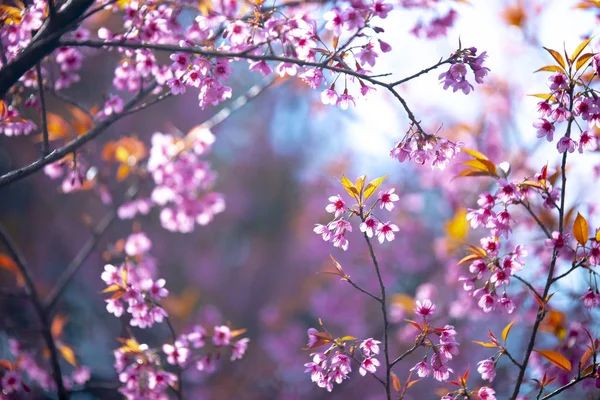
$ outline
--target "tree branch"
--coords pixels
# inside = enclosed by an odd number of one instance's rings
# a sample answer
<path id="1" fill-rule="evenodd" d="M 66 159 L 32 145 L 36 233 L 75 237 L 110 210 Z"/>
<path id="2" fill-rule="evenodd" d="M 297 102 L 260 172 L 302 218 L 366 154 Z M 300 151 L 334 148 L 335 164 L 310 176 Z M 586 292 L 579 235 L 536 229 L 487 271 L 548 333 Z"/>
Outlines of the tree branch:
<path id="1" fill-rule="evenodd" d="M 39 159 L 26 166 L 10 172 L 0 177 L 0 188 L 9 184 L 14 181 L 22 179 L 40 170 L 45 166 L 54 162 L 58 161 L 68 154 L 74 152 L 85 144 L 101 134 L 111 125 L 125 115 L 125 113 L 147 94 L 152 91 L 156 85 L 152 84 L 143 90 L 127 102 L 124 107 L 124 111 L 119 114 L 113 114 L 100 122 L 86 133 L 74 139 L 62 147 L 53 151 L 45 157 Z"/>
<path id="2" fill-rule="evenodd" d="M 50 147 L 49 144 L 49 137 L 47 117 L 47 113 L 43 83 L 43 80 L 41 67 L 41 63 L 36 63 L 36 71 L 39 94 L 41 110 L 42 126 L 42 157 L 48 156 Z M 48 1 L 51 3 L 51 0 Z"/>
<path id="3" fill-rule="evenodd" d="M 0 227 L 0 241 L 3 243 L 12 259 L 14 260 L 25 282 L 25 290 L 33 305 L 40 321 L 42 328 L 42 334 L 50 354 L 50 360 L 52 367 L 52 375 L 57 387 L 58 399 L 63 400 L 68 399 L 68 394 L 63 384 L 63 379 L 58 356 L 58 352 L 51 332 L 49 320 L 32 278 L 31 274 L 22 255 L 20 253 L 15 244 L 1 225 Z"/>

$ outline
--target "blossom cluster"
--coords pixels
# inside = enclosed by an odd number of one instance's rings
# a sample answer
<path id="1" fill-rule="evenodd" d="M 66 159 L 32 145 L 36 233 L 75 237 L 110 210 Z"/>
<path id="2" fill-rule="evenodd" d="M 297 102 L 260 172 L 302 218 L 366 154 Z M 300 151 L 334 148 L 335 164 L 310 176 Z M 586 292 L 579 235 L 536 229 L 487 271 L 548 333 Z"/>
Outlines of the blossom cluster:
<path id="1" fill-rule="evenodd" d="M 590 87 L 584 82 L 582 77 L 571 77 L 563 70 L 554 73 L 548 78 L 549 94 L 540 96 L 547 97 L 544 101 L 539 102 L 537 108 L 539 118 L 534 121 L 533 125 L 536 129 L 536 137 L 544 138 L 549 142 L 553 142 L 556 124 L 572 120 L 577 117 L 587 123 L 587 129 L 581 128 L 579 124 L 576 125 L 579 130 L 579 140 L 574 140 L 570 129 L 557 141 L 556 146 L 559 153 L 572 153 L 577 149 L 579 153 L 596 150 L 598 146 L 596 134 L 596 129 L 600 129 L 600 99 L 598 91 Z M 598 71 L 598 59 L 600 58 L 597 54 L 593 59 L 592 66 Z M 574 88 L 581 84 L 585 87 L 582 91 L 574 92 Z"/>
<path id="2" fill-rule="evenodd" d="M 107 311 L 117 317 L 121 317 L 125 311 L 131 316 L 130 325 L 142 328 L 149 328 L 155 323 L 162 323 L 167 313 L 157 302 L 168 295 L 168 290 L 164 287 L 166 282 L 163 278 L 158 279 L 154 278 L 157 272 L 156 260 L 148 254 L 152 244 L 149 238 L 142 232 L 130 234 L 125 242 L 124 249 L 126 257 L 125 261 L 118 266 L 110 264 L 105 265 L 101 277 L 108 287 L 102 292 L 112 294 L 110 298 L 106 300 L 107 306 Z"/>
<path id="3" fill-rule="evenodd" d="M 395 207 L 394 203 L 399 201 L 399 197 L 393 188 L 386 191 L 380 191 L 375 202 L 371 206 L 359 205 L 358 208 L 349 208 L 340 194 L 329 197 L 330 204 L 327 205 L 325 209 L 328 213 L 333 214 L 334 219 L 326 225 L 319 224 L 315 224 L 314 232 L 320 235 L 325 242 L 332 242 L 334 246 L 347 251 L 349 245 L 349 241 L 346 237 L 347 232 L 352 232 L 352 225 L 349 221 L 352 217 L 357 216 L 362 220 L 358 228 L 369 238 L 376 236 L 380 243 L 384 243 L 386 240 L 390 242 L 395 239 L 395 232 L 399 231 L 398 226 L 390 221 L 384 222 L 375 215 L 373 211 L 378 204 L 380 210 L 392 211 Z M 365 213 L 364 209 L 368 209 Z"/>
<path id="4" fill-rule="evenodd" d="M 225 203 L 222 195 L 211 190 L 217 175 L 210 167 L 210 163 L 199 158 L 209 152 L 215 140 L 214 135 L 207 129 L 197 129 L 192 131 L 184 138 L 176 137 L 170 134 L 156 133 L 152 136 L 152 145 L 147 163 L 147 169 L 150 173 L 155 185 L 149 199 L 139 199 L 126 203 L 119 208 L 119 216 L 124 219 L 133 218 L 137 213 L 146 214 L 150 211 L 150 204 L 161 207 L 160 220 L 163 227 L 168 230 L 186 233 L 193 231 L 196 224 L 205 225 L 212 221 L 213 217 L 225 209 Z"/>
<path id="5" fill-rule="evenodd" d="M 454 142 L 447 139 L 433 135 L 424 134 L 420 129 L 415 132 L 412 128 L 404 139 L 396 143 L 394 147 L 390 151 L 390 156 L 402 163 L 406 161 L 413 161 L 419 164 L 423 165 L 430 162 L 432 169 L 444 170 L 451 160 L 460 152 L 460 148 L 463 146 L 463 142 Z"/>
<path id="6" fill-rule="evenodd" d="M 522 270 L 525 263 L 524 259 L 528 254 L 523 245 L 516 245 L 513 250 L 502 253 L 501 237 L 508 238 L 512 231 L 511 224 L 512 218 L 507 206 L 521 201 L 526 197 L 519 186 L 504 179 L 500 179 L 498 183 L 500 187 L 494 195 L 488 192 L 480 194 L 478 201 L 479 209 L 469 209 L 467 219 L 473 229 L 483 227 L 490 230 L 490 236 L 486 236 L 480 239 L 480 247 L 472 247 L 472 253 L 467 260 L 472 261 L 469 266 L 469 274 L 461 275 L 458 280 L 463 284 L 463 289 L 477 299 L 477 303 L 482 310 L 487 313 L 497 309 L 502 310 L 510 314 L 515 310 L 515 305 L 512 299 L 507 295 L 507 288 L 513 275 Z M 483 283 L 481 287 L 477 288 L 479 281 Z M 493 210 L 499 205 L 499 210 Z M 501 290 L 503 295 L 498 295 Z"/>
<path id="7" fill-rule="evenodd" d="M 432 328 L 429 322 L 430 318 L 436 310 L 436 306 L 428 298 L 422 301 L 417 300 L 414 312 L 422 318 L 422 324 L 412 321 L 410 322 L 421 331 L 417 338 L 417 342 L 427 347 L 431 348 L 433 352 L 428 363 L 426 357 L 409 370 L 414 372 L 421 378 L 427 377 L 433 373 L 433 377 L 440 382 L 448 380 L 453 371 L 446 363 L 459 353 L 459 344 L 456 340 L 457 333 L 454 327 L 450 325 L 446 325 L 442 328 Z M 438 343 L 433 342 L 437 339 Z M 430 339 L 433 335 L 434 339 Z"/>
<path id="8" fill-rule="evenodd" d="M 0 395 L 3 399 L 22 398 L 32 391 L 31 385 L 36 385 L 46 392 L 56 391 L 56 383 L 51 375 L 48 371 L 48 367 L 39 364 L 35 357 L 34 353 L 27 351 L 19 341 L 13 338 L 8 338 L 8 349 L 14 361 L 3 360 L 0 364 Z M 90 378 L 90 368 L 81 366 L 74 369 L 71 375 L 63 375 L 63 385 L 68 390 L 72 390 L 86 383 Z"/>
<path id="9" fill-rule="evenodd" d="M 209 373 L 214 371 L 224 349 L 231 348 L 230 361 L 243 358 L 250 339 L 245 338 L 232 340 L 246 330 L 232 331 L 229 326 L 223 325 L 214 326 L 212 338 L 202 326 L 196 325 L 189 333 L 180 335 L 172 344 L 163 344 L 161 348 L 151 348 L 146 344 L 140 344 L 134 339 L 121 339 L 123 346 L 114 351 L 115 361 L 115 368 L 119 374 L 119 380 L 122 384 L 119 390 L 127 399 L 164 399 L 169 388 L 176 389 L 179 378 L 175 373 L 168 371 L 168 365 L 176 366 L 177 370 L 183 370 L 194 363 L 196 370 Z"/>
<path id="10" fill-rule="evenodd" d="M 334 340 L 327 332 L 320 332 L 314 328 L 309 328 L 307 333 L 309 338 L 307 349 L 313 349 L 327 344 L 331 344 L 325 351 L 311 353 L 312 361 L 304 364 L 305 368 L 305 373 L 310 373 L 311 377 L 311 381 L 330 392 L 333 390 L 334 383 L 340 384 L 346 379 L 348 379 L 352 369 L 352 362 L 359 364 L 359 375 L 364 376 L 368 373 L 374 374 L 381 363 L 375 357 L 380 353 L 379 344 L 382 342 L 369 338 L 361 341 L 353 337 L 348 336 Z"/>
<path id="11" fill-rule="evenodd" d="M 478 56 L 476 47 L 472 47 L 467 49 L 459 49 L 452 57 L 451 65 L 449 70 L 439 75 L 438 79 L 443 83 L 445 90 L 452 88 L 454 92 L 461 90 L 464 94 L 468 94 L 473 90 L 473 86 L 469 82 L 466 77 L 468 72 L 467 66 L 471 69 L 476 83 L 482 84 L 484 78 L 489 71 L 489 68 L 482 66 L 487 56 L 485 51 Z"/>

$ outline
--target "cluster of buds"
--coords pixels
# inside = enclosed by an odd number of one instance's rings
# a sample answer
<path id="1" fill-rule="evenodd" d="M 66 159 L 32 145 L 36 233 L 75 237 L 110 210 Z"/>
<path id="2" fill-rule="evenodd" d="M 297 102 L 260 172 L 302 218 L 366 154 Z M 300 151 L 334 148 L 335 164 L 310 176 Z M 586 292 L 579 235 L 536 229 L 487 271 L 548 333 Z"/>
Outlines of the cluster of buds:
<path id="1" fill-rule="evenodd" d="M 400 162 L 413 161 L 418 164 L 423 165 L 430 162 L 432 169 L 444 170 L 451 160 L 455 158 L 463 144 L 462 142 L 453 142 L 445 138 L 433 135 L 426 134 L 418 127 L 411 126 L 405 137 L 394 146 L 390 151 L 390 156 Z"/>
<path id="2" fill-rule="evenodd" d="M 358 202 L 350 209 L 340 194 L 329 197 L 330 204 L 326 207 L 326 211 L 334 215 L 334 219 L 326 225 L 315 224 L 314 232 L 322 236 L 323 241 L 332 242 L 334 246 L 344 250 L 348 249 L 349 242 L 346 236 L 346 232 L 352 232 L 352 225 L 349 220 L 353 217 L 358 217 L 361 222 L 359 226 L 360 231 L 369 238 L 376 236 L 379 242 L 391 241 L 395 239 L 395 232 L 399 231 L 398 226 L 389 221 L 384 222 L 373 213 L 378 204 L 380 210 L 392 211 L 395 207 L 394 203 L 400 200 L 393 188 L 386 191 L 380 191 L 375 202 L 369 206 L 365 203 L 372 196 L 386 177 L 378 178 L 366 184 L 366 176 L 362 175 L 353 183 L 343 175 L 341 182 L 346 191 Z"/>
<path id="3" fill-rule="evenodd" d="M 439 75 L 439 79 L 444 85 L 444 89 L 452 88 L 454 92 L 461 90 L 464 94 L 468 94 L 473 90 L 473 86 L 469 82 L 466 77 L 468 72 L 467 65 L 472 70 L 475 82 L 479 84 L 483 83 L 483 79 L 490 70 L 482 65 L 487 57 L 486 51 L 477 56 L 477 49 L 473 47 L 465 49 L 460 49 L 451 56 L 451 65 L 449 70 Z"/>

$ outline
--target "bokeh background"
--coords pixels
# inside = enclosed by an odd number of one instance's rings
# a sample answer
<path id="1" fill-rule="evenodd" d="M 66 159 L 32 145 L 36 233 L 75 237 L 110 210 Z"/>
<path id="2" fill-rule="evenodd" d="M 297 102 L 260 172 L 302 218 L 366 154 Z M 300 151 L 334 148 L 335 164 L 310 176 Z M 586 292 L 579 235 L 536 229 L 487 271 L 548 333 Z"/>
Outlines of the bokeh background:
<path id="1" fill-rule="evenodd" d="M 414 298 L 430 298 L 439 306 L 435 323 L 457 325 L 462 354 L 451 365 L 457 373 L 493 354 L 469 342 L 485 339 L 487 327 L 499 332 L 513 317 L 476 313 L 457 281 L 462 243 L 477 240 L 477 232 L 468 232 L 461 221 L 466 207 L 473 207 L 478 193 L 491 187 L 486 179 L 454 180 L 456 165 L 442 172 L 415 165 L 402 165 L 388 157 L 389 151 L 409 127 L 401 106 L 386 94 L 378 91 L 346 112 L 320 104 L 319 95 L 297 80 L 277 81 L 213 129 L 217 139 L 209 158 L 218 174 L 216 190 L 224 194 L 228 208 L 211 223 L 188 234 L 171 233 L 162 228 L 156 212 L 133 221 L 117 221 L 111 225 L 61 298 L 55 312 L 69 317 L 64 336 L 74 349 L 81 364 L 92 368 L 92 382 L 116 382 L 112 350 L 119 346 L 115 338 L 127 336 L 126 323 L 105 312 L 100 275 L 105 263 L 101 254 L 136 229 L 147 231 L 171 296 L 164 304 L 178 331 L 196 324 L 230 323 L 237 328 L 246 328 L 251 342 L 246 358 L 234 363 L 223 362 L 211 376 L 191 373 L 185 379 L 189 399 L 381 399 L 380 387 L 371 379 L 356 374 L 330 394 L 312 384 L 302 365 L 309 360 L 306 329 L 317 326 L 319 317 L 335 336 L 381 337 L 381 323 L 377 305 L 334 276 L 318 273 L 333 268 L 328 254 L 333 254 L 352 278 L 368 289 L 378 290 L 367 250 L 355 226 L 347 253 L 334 248 L 312 232 L 314 224 L 330 221 L 324 209 L 329 195 L 344 194 L 338 180 L 342 173 L 350 177 L 389 175 L 382 188 L 395 187 L 402 199 L 390 218 L 401 227 L 396 241 L 376 248 L 393 301 L 392 353 L 399 354 L 411 345 L 415 334 L 403 319 L 411 317 Z M 574 9 L 575 1 L 452 2 L 460 17 L 447 36 L 432 40 L 416 38 L 409 33 L 416 22 L 447 10 L 393 11 L 383 28 L 394 51 L 383 56 L 374 72 L 392 72 L 398 79 L 425 68 L 455 50 L 459 42 L 488 52 L 489 79 L 469 96 L 443 91 L 437 80 L 438 70 L 409 83 L 401 90 L 414 112 L 430 131 L 442 127 L 440 135 L 464 141 L 466 147 L 479 149 L 495 162 L 510 161 L 515 178 L 534 174 L 546 163 L 556 163 L 556 150 L 535 138 L 536 100 L 525 95 L 544 92 L 546 76 L 532 72 L 552 61 L 540 46 L 572 49 L 599 24 L 593 12 Z M 40 293 L 47 294 L 61 273 L 90 237 L 90 222 L 97 223 L 113 206 L 104 204 L 95 190 L 61 194 L 56 183 L 40 173 L 0 190 L 0 222 L 8 229 L 31 265 Z M 152 132 L 184 132 L 214 116 L 216 109 L 199 110 L 194 93 L 167 100 L 116 124 L 86 150 L 90 158 L 99 157 L 104 142 L 132 133 L 148 145 Z M 89 107 L 102 101 L 111 83 L 115 56 L 90 52 L 80 84 L 74 85 L 67 93 Z M 594 318 L 574 300 L 585 288 L 573 278 L 561 292 L 564 302 L 540 339 L 551 345 L 564 340 L 574 330 L 573 321 L 589 321 Z M 36 341 L 35 320 L 27 300 L 0 296 L 1 351 L 6 351 L 6 335 Z M 598 196 L 598 153 L 585 157 L 577 155 L 577 164 L 573 167 L 571 200 Z M 0 174 L 25 164 L 36 158 L 39 150 L 30 137 L 0 138 Z M 234 93 L 240 94 L 259 82 L 241 63 L 232 77 Z M 138 340 L 158 345 L 170 337 L 164 324 L 148 330 L 134 330 Z M 525 322 L 534 316 L 537 304 L 519 287 L 515 294 Z M 421 399 L 436 384 L 443 395 L 449 386 L 428 379 L 415 385 L 407 399 Z M 118 399 L 114 391 L 94 388 L 77 394 L 77 399 Z M 526 224 L 517 228 L 514 241 L 541 240 L 539 233 Z M 424 355 L 418 352 L 396 368 L 403 382 L 408 369 Z M 107 186 L 116 204 L 122 199 L 128 181 Z M 522 333 L 528 333 L 526 323 L 514 327 L 511 346 L 518 352 Z M 50 98 L 49 110 L 68 117 L 64 103 Z M 2 287 L 14 285 L 13 275 L 0 270 Z M 508 379 L 505 361 L 500 364 L 497 381 Z M 534 265 L 525 274 L 536 280 Z M 582 388 L 577 395 L 590 395 L 591 389 Z"/>

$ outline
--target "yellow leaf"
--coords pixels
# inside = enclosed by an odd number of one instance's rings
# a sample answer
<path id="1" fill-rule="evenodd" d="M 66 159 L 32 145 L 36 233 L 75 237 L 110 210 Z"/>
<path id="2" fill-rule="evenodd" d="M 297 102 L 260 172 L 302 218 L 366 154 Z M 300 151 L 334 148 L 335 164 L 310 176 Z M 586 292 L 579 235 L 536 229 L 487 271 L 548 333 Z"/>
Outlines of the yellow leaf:
<path id="1" fill-rule="evenodd" d="M 117 176 L 116 174 L 117 181 L 121 182 L 122 181 L 127 178 L 128 174 L 129 176 L 130 169 L 128 165 L 126 164 L 120 164 L 118 169 L 117 170 Z"/>
<path id="2" fill-rule="evenodd" d="M 49 140 L 55 140 L 62 139 L 66 137 L 71 134 L 71 130 L 69 124 L 60 116 L 56 114 L 48 112 L 47 115 L 48 132 Z"/>
<path id="3" fill-rule="evenodd" d="M 544 47 L 543 47 L 545 50 L 549 52 L 551 56 L 555 59 L 562 68 L 562 72 L 564 72 L 566 68 L 566 64 L 563 57 L 562 56 L 558 51 Z"/>
<path id="4" fill-rule="evenodd" d="M 483 257 L 477 254 L 469 254 L 461 259 L 457 264 L 457 265 L 461 265 L 461 264 L 477 260 L 482 258 Z"/>
<path id="5" fill-rule="evenodd" d="M 409 313 L 413 311 L 415 302 L 415 299 L 408 295 L 401 293 L 397 293 L 392 296 L 391 300 L 391 304 L 393 304 L 402 308 L 405 312 Z"/>
<path id="6" fill-rule="evenodd" d="M 356 187 L 358 192 L 361 194 L 364 188 L 364 184 L 366 179 L 366 175 L 361 175 L 363 176 L 358 177 L 355 183 L 355 187 Z"/>
<path id="7" fill-rule="evenodd" d="M 600 230 L 597 230 L 595 237 L 595 240 L 598 242 L 600 242 Z"/>
<path id="8" fill-rule="evenodd" d="M 73 349 L 66 345 L 62 344 L 61 343 L 58 347 L 59 350 L 62 355 L 67 362 L 76 367 L 77 367 L 77 363 L 75 355 Z"/>
<path id="9" fill-rule="evenodd" d="M 335 35 L 332 40 L 332 45 L 333 49 L 337 49 L 339 41 L 339 36 Z"/>
<path id="10" fill-rule="evenodd" d="M 119 349 L 125 353 L 137 353 L 141 352 L 141 349 L 139 344 L 136 340 L 135 338 L 117 338 L 118 341 L 124 345 Z"/>
<path id="11" fill-rule="evenodd" d="M 462 208 L 457 210 L 454 216 L 450 221 L 446 223 L 446 231 L 449 236 L 454 239 L 461 241 L 467 238 L 468 230 L 468 223 L 466 218 L 467 210 Z"/>
<path id="12" fill-rule="evenodd" d="M 353 341 L 358 339 L 356 337 L 347 335 L 348 336 L 344 336 L 338 339 L 338 341 L 342 342 L 349 341 Z"/>
<path id="13" fill-rule="evenodd" d="M 495 348 L 498 346 L 495 344 L 490 342 L 472 341 L 474 343 L 487 348 Z"/>
<path id="14" fill-rule="evenodd" d="M 553 102 L 557 101 L 556 100 L 556 98 L 551 94 L 531 94 L 527 96 L 530 96 L 540 98 L 544 100 L 549 100 Z"/>
<path id="15" fill-rule="evenodd" d="M 370 182 L 369 182 L 364 191 L 364 200 L 366 200 L 378 189 L 381 184 L 387 177 L 387 174 L 386 176 L 380 177 L 375 179 Z"/>
<path id="16" fill-rule="evenodd" d="M 508 335 L 512 327 L 516 321 L 516 319 L 515 319 L 504 328 L 502 332 L 502 340 L 506 342 L 507 338 Z"/>
<path id="17" fill-rule="evenodd" d="M 123 284 L 126 288 L 127 286 L 127 268 L 125 265 L 122 269 L 121 275 Z"/>
<path id="18" fill-rule="evenodd" d="M 547 72 L 564 72 L 562 68 L 558 66 L 545 66 L 541 68 L 533 72 L 549 71 Z"/>
<path id="19" fill-rule="evenodd" d="M 130 155 L 129 151 L 123 146 L 118 146 L 115 151 L 115 158 L 120 162 L 124 164 L 126 164 Z"/>
<path id="20" fill-rule="evenodd" d="M 182 294 L 178 296 L 170 292 L 168 297 L 164 298 L 161 303 L 163 307 L 169 315 L 181 319 L 186 319 L 191 315 L 199 299 L 199 293 L 197 289 L 191 286 L 189 286 L 184 289 Z"/>
<path id="21" fill-rule="evenodd" d="M 15 24 L 17 25 L 21 23 L 22 17 L 21 10 L 18 8 L 4 5 L 0 5 L 0 26 L 6 24 Z"/>
<path id="22" fill-rule="evenodd" d="M 578 46 L 574 51 L 571 56 L 571 61 L 575 61 L 579 56 L 583 50 L 587 47 L 593 38 L 594 37 L 591 37 L 589 38 L 578 45 Z"/>
<path id="23" fill-rule="evenodd" d="M 400 392 L 401 388 L 401 384 L 399 379 L 395 373 L 394 372 L 390 372 L 390 376 L 392 380 L 392 384 L 395 391 Z"/>
<path id="24" fill-rule="evenodd" d="M 115 292 L 121 290 L 122 288 L 121 286 L 117 284 L 114 284 L 104 289 L 101 293 L 106 293 Z"/>
<path id="25" fill-rule="evenodd" d="M 576 67 L 576 71 L 577 71 L 587 63 L 594 55 L 593 53 L 586 53 L 582 55 L 581 56 L 578 60 L 577 60 L 575 65 Z"/>
<path id="26" fill-rule="evenodd" d="M 583 247 L 587 242 L 589 234 L 588 224 L 585 218 L 578 213 L 574 223 L 573 230 L 573 234 L 576 239 Z"/>
<path id="27" fill-rule="evenodd" d="M 541 355 L 553 364 L 566 371 L 570 373 L 572 366 L 569 360 L 558 352 L 551 350 L 540 350 L 534 349 L 534 351 Z"/>
<path id="28" fill-rule="evenodd" d="M 591 357 L 594 352 L 593 348 L 590 346 L 588 346 L 586 350 L 581 357 L 579 363 L 579 367 L 580 369 L 585 366 Z"/>
<path id="29" fill-rule="evenodd" d="M 539 181 L 527 180 L 525 181 L 520 183 L 521 186 L 527 186 L 532 187 L 543 190 L 544 188 L 544 187 Z"/>
<path id="30" fill-rule="evenodd" d="M 198 9 L 201 14 L 206 16 L 210 14 L 213 10 L 213 8 L 211 0 L 199 0 L 198 3 Z M 263 2 L 263 0 L 255 0 L 257 5 L 261 5 Z"/>
<path id="31" fill-rule="evenodd" d="M 346 178 L 344 174 L 342 174 L 342 178 L 340 182 L 349 194 L 353 197 L 358 200 L 359 198 L 359 193 L 357 189 L 353 183 L 347 178 Z"/>
<path id="32" fill-rule="evenodd" d="M 489 160 L 486 156 L 478 151 L 469 149 L 463 149 L 461 150 L 477 159 L 480 160 Z"/>

